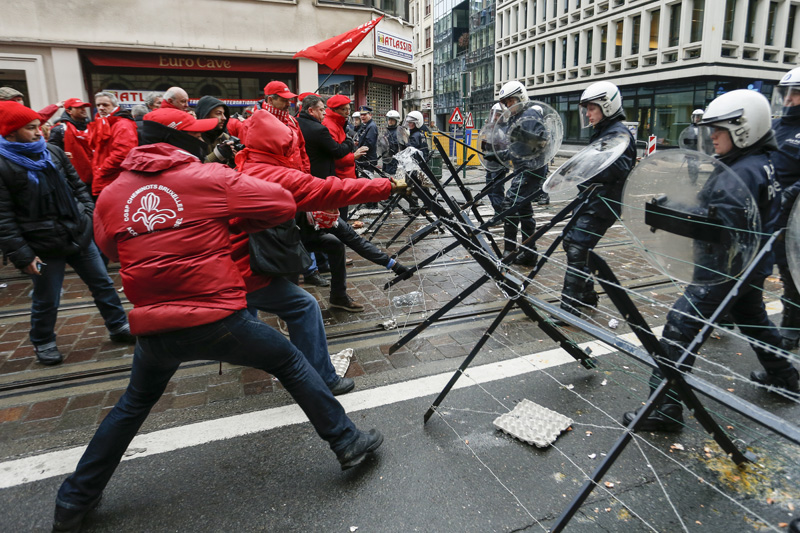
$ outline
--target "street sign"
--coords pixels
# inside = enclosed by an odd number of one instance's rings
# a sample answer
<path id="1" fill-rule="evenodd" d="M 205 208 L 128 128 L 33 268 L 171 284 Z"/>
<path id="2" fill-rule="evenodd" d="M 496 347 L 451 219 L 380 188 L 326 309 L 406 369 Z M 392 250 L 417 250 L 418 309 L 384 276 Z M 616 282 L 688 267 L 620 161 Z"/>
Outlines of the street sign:
<path id="1" fill-rule="evenodd" d="M 653 154 L 656 150 L 657 137 L 654 135 L 650 135 L 648 139 L 647 152 L 648 156 Z"/>
<path id="2" fill-rule="evenodd" d="M 459 107 L 456 107 L 452 113 L 449 119 L 449 124 L 456 125 L 463 125 L 464 119 Z"/>
<path id="3" fill-rule="evenodd" d="M 472 112 L 468 112 L 465 119 L 464 126 L 467 129 L 472 129 L 474 128 L 474 124 Z"/>
<path id="4" fill-rule="evenodd" d="M 460 94 L 462 99 L 470 98 L 472 91 L 472 72 L 462 72 L 460 75 Z"/>
<path id="5" fill-rule="evenodd" d="M 471 145 L 472 139 L 472 133 L 471 129 L 467 129 L 465 132 L 465 140 L 464 142 L 469 145 Z"/>

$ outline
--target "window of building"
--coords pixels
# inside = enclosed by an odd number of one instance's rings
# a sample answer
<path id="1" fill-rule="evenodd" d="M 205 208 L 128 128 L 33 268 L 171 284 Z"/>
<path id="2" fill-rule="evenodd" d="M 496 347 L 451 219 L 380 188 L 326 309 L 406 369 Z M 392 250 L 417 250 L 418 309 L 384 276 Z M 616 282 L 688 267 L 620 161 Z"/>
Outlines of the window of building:
<path id="1" fill-rule="evenodd" d="M 530 49 L 531 55 L 531 60 L 530 58 L 531 64 L 531 74 L 535 74 L 536 56 L 536 51 L 535 47 L 531 47 Z"/>
<path id="2" fill-rule="evenodd" d="M 633 55 L 639 54 L 639 46 L 641 27 L 641 15 L 637 15 L 632 18 L 632 30 L 631 53 Z"/>
<path id="3" fill-rule="evenodd" d="M 503 15 L 502 12 L 500 17 L 498 17 L 497 22 L 498 35 L 501 39 L 504 36 L 503 31 Z"/>
<path id="4" fill-rule="evenodd" d="M 511 59 L 513 67 L 513 72 L 512 79 L 517 79 L 518 77 L 518 53 L 514 52 Z"/>
<path id="5" fill-rule="evenodd" d="M 704 17 L 705 0 L 694 0 L 693 4 L 690 37 L 690 42 L 694 43 L 702 40 L 702 36 Z"/>
<path id="6" fill-rule="evenodd" d="M 650 23 L 649 46 L 649 51 L 658 50 L 658 41 L 660 21 L 660 9 L 650 11 Z"/>
<path id="7" fill-rule="evenodd" d="M 539 45 L 539 56 L 541 60 L 540 61 L 540 73 L 544 73 L 545 69 L 545 63 L 546 59 L 545 50 L 545 44 L 543 43 Z"/>
<path id="8" fill-rule="evenodd" d="M 522 69 L 521 75 L 523 77 L 527 76 L 527 70 L 526 55 L 526 51 L 527 50 L 523 49 L 520 52 L 520 57 Z"/>
<path id="9" fill-rule="evenodd" d="M 554 19 L 558 17 L 558 2 L 557 0 L 553 0 L 552 3 L 553 8 L 552 15 Z"/>
<path id="10" fill-rule="evenodd" d="M 431 48 L 432 41 L 431 40 L 431 28 L 430 26 L 425 29 L 425 49 L 427 50 Z"/>
<path id="11" fill-rule="evenodd" d="M 670 6 L 670 14 L 669 35 L 668 46 L 678 46 L 680 39 L 681 13 L 682 3 L 678 3 Z"/>
<path id="12" fill-rule="evenodd" d="M 599 61 L 606 61 L 606 55 L 608 35 L 608 25 L 604 25 L 600 27 L 600 41 L 601 47 L 600 52 L 600 56 Z"/>
<path id="13" fill-rule="evenodd" d="M 563 0 L 563 12 L 566 13 L 568 12 L 569 8 L 569 0 Z"/>
<path id="14" fill-rule="evenodd" d="M 580 35 L 581 34 L 577 33 L 573 35 L 573 67 L 577 67 L 579 63 L 579 51 Z"/>
<path id="15" fill-rule="evenodd" d="M 562 38 L 561 47 L 561 54 L 562 58 L 561 65 L 561 69 L 566 68 L 567 64 L 567 38 L 566 36 Z"/>
<path id="16" fill-rule="evenodd" d="M 737 0 L 726 0 L 726 4 L 724 18 L 723 36 L 723 40 L 733 40 L 734 23 L 735 11 Z"/>
<path id="17" fill-rule="evenodd" d="M 431 13 L 431 0 L 425 0 L 425 16 L 429 16 Z"/>
<path id="18" fill-rule="evenodd" d="M 622 20 L 617 21 L 616 25 L 615 48 L 615 52 L 614 57 L 618 58 L 622 56 L 623 29 L 624 29 L 624 19 L 620 19 Z"/>
<path id="19" fill-rule="evenodd" d="M 766 33 L 766 37 L 765 44 L 769 46 L 774 45 L 775 29 L 775 18 L 777 13 L 778 5 L 778 1 L 771 1 L 769 6 L 768 19 Z"/>
<path id="20" fill-rule="evenodd" d="M 592 61 L 592 57 L 593 41 L 594 35 L 593 29 L 589 29 L 586 34 L 587 45 L 586 52 L 586 63 L 591 65 Z"/>
<path id="21" fill-rule="evenodd" d="M 547 43 L 550 48 L 550 70 L 551 72 L 555 71 L 555 64 L 556 49 L 555 42 L 554 40 Z"/>
<path id="22" fill-rule="evenodd" d="M 754 42 L 756 26 L 756 17 L 759 0 L 748 0 L 748 4 L 746 21 L 744 42 L 750 43 Z"/>
<path id="23" fill-rule="evenodd" d="M 532 8 L 533 6 L 532 14 L 532 18 L 534 25 L 538 22 L 537 19 L 537 14 L 538 0 L 533 0 L 533 3 Z"/>
<path id="24" fill-rule="evenodd" d="M 528 27 L 528 2 L 525 2 L 523 8 L 523 29 L 527 29 Z"/>
<path id="25" fill-rule="evenodd" d="M 796 16 L 797 8 L 797 4 L 792 4 L 790 7 L 788 19 L 788 24 L 786 36 L 785 47 L 789 48 L 793 48 L 793 38 Z"/>

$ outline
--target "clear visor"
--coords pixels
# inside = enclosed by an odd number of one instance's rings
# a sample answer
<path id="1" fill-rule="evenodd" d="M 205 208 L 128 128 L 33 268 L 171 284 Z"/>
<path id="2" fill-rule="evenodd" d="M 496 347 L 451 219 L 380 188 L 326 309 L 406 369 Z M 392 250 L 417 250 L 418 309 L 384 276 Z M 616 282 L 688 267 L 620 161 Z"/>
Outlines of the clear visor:
<path id="1" fill-rule="evenodd" d="M 583 106 L 583 105 L 579 107 L 580 111 L 580 118 L 581 128 L 583 129 L 587 128 L 591 126 L 588 115 L 588 106 Z"/>
<path id="2" fill-rule="evenodd" d="M 681 133 L 678 141 L 679 147 L 686 150 L 697 151 L 712 156 L 715 152 L 712 140 L 711 139 L 712 127 L 708 126 L 699 126 L 692 124 L 685 128 Z"/>
<path id="3" fill-rule="evenodd" d="M 771 103 L 772 112 L 772 116 L 776 118 L 783 116 L 785 107 L 789 107 L 794 106 L 793 99 L 800 99 L 800 87 L 796 86 L 776 86 L 773 91 Z"/>

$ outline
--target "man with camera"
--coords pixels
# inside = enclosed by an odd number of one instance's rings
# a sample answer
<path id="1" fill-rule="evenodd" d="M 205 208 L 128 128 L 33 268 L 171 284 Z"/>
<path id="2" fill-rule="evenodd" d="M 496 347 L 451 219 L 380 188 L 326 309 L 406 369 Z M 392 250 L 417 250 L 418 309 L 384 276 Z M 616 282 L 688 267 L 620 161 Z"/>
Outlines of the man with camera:
<path id="1" fill-rule="evenodd" d="M 202 137 L 208 146 L 208 154 L 205 158 L 205 162 L 216 162 L 225 164 L 232 168 L 235 166 L 234 159 L 237 152 L 242 148 L 238 139 L 230 134 L 227 129 L 227 124 L 231 117 L 229 108 L 220 100 L 212 96 L 207 95 L 200 98 L 196 107 L 196 114 L 198 119 L 216 119 L 220 122 L 215 129 L 202 133 Z"/>

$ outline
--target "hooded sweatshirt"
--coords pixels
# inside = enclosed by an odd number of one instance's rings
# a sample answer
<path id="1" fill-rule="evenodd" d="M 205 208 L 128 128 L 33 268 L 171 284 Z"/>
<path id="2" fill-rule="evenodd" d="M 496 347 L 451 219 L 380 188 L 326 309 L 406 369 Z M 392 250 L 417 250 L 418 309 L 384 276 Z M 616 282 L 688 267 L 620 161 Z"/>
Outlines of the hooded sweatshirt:
<path id="1" fill-rule="evenodd" d="M 113 113 L 106 117 L 101 117 L 97 115 L 89 127 L 91 145 L 94 151 L 92 162 L 93 173 L 92 184 L 92 196 L 99 196 L 103 189 L 116 179 L 122 171 L 122 162 L 131 150 L 138 145 L 138 138 L 137 127 L 129 110 L 117 108 Z"/>
<path id="2" fill-rule="evenodd" d="M 258 220 L 262 226 L 273 226 L 292 218 L 295 213 L 295 204 L 290 194 L 280 186 L 247 176 L 221 165 L 202 164 L 198 158 L 170 144 L 164 142 L 137 147 L 131 151 L 122 164 L 124 170 L 116 180 L 106 188 L 97 202 L 94 219 L 95 239 L 101 250 L 112 260 L 120 260 L 123 288 L 134 307 L 129 316 L 132 334 L 149 335 L 215 322 L 246 307 L 244 283 L 231 257 L 228 221 L 235 216 Z"/>
<path id="3" fill-rule="evenodd" d="M 205 162 L 223 162 L 218 159 L 214 153 L 214 148 L 220 143 L 231 139 L 231 137 L 227 130 L 227 124 L 230 119 L 230 108 L 220 100 L 212 96 L 202 96 L 199 101 L 195 109 L 197 119 L 203 119 L 208 118 L 209 113 L 217 107 L 222 106 L 225 114 L 225 120 L 222 126 L 207 132 L 202 133 L 202 137 L 208 146 L 208 154 L 205 159 Z"/>
<path id="4" fill-rule="evenodd" d="M 322 179 L 292 168 L 293 132 L 278 119 L 266 111 L 260 110 L 244 123 L 241 140 L 248 147 L 237 154 L 237 168 L 251 176 L 282 185 L 292 194 L 298 211 L 329 210 L 352 204 L 379 201 L 388 198 L 391 192 L 391 182 L 387 179 L 359 180 L 342 180 L 333 176 Z M 269 284 L 270 277 L 251 273 L 249 262 L 248 235 L 240 231 L 231 236 L 233 251 L 232 255 L 247 286 L 248 292 L 252 292 Z M 231 220 L 232 228 L 256 229 L 240 219 Z"/>

